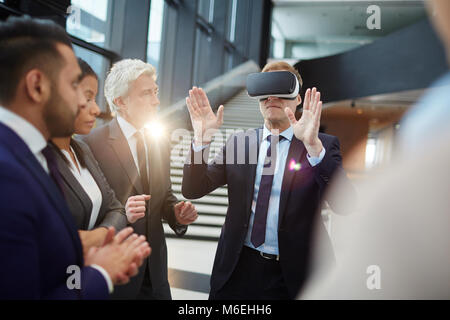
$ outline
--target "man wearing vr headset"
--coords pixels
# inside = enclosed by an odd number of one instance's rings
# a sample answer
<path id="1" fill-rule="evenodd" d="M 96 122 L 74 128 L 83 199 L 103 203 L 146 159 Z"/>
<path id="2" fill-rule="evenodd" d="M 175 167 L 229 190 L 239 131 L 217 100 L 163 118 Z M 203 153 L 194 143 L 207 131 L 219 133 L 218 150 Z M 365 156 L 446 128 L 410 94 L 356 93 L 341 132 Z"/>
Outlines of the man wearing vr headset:
<path id="1" fill-rule="evenodd" d="M 228 185 L 229 206 L 216 253 L 211 279 L 210 299 L 295 299 L 307 276 L 312 235 L 326 238 L 325 247 L 320 252 L 329 257 L 330 264 L 335 260 L 330 240 L 322 223 L 318 223 L 322 196 L 333 174 L 342 170 L 339 143 L 336 137 L 319 133 L 322 104 L 319 93 L 315 88 L 306 90 L 301 119 L 297 121 L 294 115 L 297 107 L 302 101 L 299 91 L 303 81 L 298 71 L 285 62 L 268 63 L 260 73 L 249 75 L 247 85 L 249 95 L 259 99 L 260 110 L 264 118 L 264 127 L 232 135 L 222 150 L 211 163 L 207 163 L 211 138 L 223 123 L 223 105 L 215 116 L 205 93 L 201 88 L 193 88 L 186 99 L 195 135 L 190 154 L 184 167 L 182 192 L 185 197 L 193 199 L 202 197 L 222 185 Z M 245 151 L 245 162 L 237 158 L 240 151 Z"/>

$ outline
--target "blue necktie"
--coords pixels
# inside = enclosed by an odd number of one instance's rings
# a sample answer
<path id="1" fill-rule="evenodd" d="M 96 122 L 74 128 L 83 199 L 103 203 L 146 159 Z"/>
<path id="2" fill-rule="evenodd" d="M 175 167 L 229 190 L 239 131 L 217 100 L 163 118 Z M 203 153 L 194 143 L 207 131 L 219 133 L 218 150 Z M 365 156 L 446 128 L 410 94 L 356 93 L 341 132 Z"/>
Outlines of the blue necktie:
<path id="1" fill-rule="evenodd" d="M 277 136 L 269 135 L 267 138 L 269 144 L 265 160 L 258 193 L 255 211 L 253 226 L 251 236 L 251 241 L 255 248 L 257 248 L 265 242 L 265 236 L 267 216 L 269 203 L 276 164 L 277 152 L 277 143 L 285 137 L 281 136 Z"/>

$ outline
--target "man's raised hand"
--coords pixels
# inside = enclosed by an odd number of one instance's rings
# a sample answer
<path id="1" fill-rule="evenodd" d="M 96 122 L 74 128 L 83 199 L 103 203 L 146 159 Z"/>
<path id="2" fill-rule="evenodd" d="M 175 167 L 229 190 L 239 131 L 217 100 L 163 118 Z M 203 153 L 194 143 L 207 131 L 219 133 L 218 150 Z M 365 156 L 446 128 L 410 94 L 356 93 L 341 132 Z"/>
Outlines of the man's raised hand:
<path id="1" fill-rule="evenodd" d="M 206 144 L 210 142 L 213 136 L 223 123 L 223 104 L 219 107 L 216 116 L 213 112 L 206 94 L 202 88 L 198 88 L 194 86 L 189 92 L 189 97 L 186 98 L 186 103 L 189 111 L 194 132 L 194 143 L 197 145 Z"/>
<path id="2" fill-rule="evenodd" d="M 303 110 L 301 118 L 297 121 L 292 110 L 288 108 L 284 110 L 289 120 L 294 132 L 295 137 L 303 142 L 310 156 L 314 157 L 318 157 L 323 147 L 322 143 L 318 137 L 322 105 L 322 101 L 320 101 L 320 93 L 315 88 L 306 90 L 303 106 Z"/>

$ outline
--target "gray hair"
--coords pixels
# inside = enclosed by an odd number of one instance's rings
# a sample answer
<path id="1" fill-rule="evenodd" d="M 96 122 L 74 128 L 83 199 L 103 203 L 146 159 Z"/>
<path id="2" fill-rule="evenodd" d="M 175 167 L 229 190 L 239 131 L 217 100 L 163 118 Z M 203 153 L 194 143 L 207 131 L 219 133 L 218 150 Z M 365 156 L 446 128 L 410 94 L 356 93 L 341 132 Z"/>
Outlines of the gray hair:
<path id="1" fill-rule="evenodd" d="M 125 96 L 127 95 L 131 84 L 133 82 L 139 77 L 144 74 L 149 74 L 156 82 L 156 70 L 154 66 L 139 59 L 124 59 L 114 64 L 108 74 L 105 81 L 105 97 L 112 111 L 117 112 L 119 111 L 119 107 L 114 103 L 114 99 Z"/>

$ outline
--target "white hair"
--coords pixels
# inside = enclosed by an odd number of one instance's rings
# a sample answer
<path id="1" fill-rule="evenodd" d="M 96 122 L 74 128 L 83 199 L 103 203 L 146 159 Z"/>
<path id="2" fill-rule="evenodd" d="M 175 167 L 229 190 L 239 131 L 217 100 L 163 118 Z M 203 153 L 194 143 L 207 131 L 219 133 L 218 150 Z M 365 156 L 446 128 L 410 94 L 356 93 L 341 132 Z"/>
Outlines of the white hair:
<path id="1" fill-rule="evenodd" d="M 114 64 L 108 74 L 105 81 L 105 87 L 104 89 L 105 97 L 112 111 L 118 112 L 120 109 L 114 102 L 115 98 L 122 97 L 127 96 L 131 83 L 143 74 L 149 74 L 156 82 L 156 70 L 154 66 L 139 59 L 124 59 Z"/>

